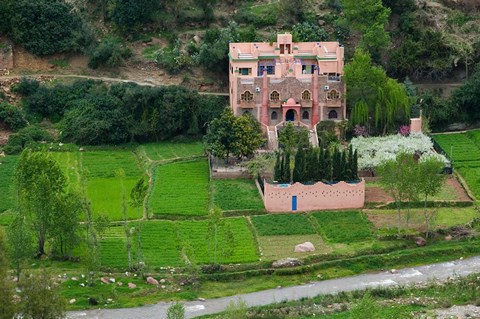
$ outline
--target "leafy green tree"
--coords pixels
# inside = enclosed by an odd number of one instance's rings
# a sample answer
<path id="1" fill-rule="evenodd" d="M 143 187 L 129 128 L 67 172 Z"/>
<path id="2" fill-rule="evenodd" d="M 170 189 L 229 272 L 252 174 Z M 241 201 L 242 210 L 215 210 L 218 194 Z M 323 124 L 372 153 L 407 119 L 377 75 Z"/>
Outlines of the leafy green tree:
<path id="1" fill-rule="evenodd" d="M 206 135 L 205 134 L 204 141 L 206 146 L 206 150 L 214 156 L 225 159 L 235 152 L 235 145 L 236 141 L 235 130 L 235 117 L 232 112 L 230 108 L 226 108 L 220 117 L 215 119 L 210 123 L 209 128 Z"/>
<path id="2" fill-rule="evenodd" d="M 211 28 L 206 31 L 203 43 L 200 46 L 198 56 L 198 63 L 207 70 L 217 72 L 224 72 L 224 70 L 228 69 L 228 52 L 229 42 L 236 42 L 239 38 L 237 27 L 235 24 L 223 29 Z"/>
<path id="3" fill-rule="evenodd" d="M 319 154 L 318 152 L 318 148 L 309 148 L 307 151 L 306 159 L 305 176 L 305 182 L 315 182 L 319 181 L 319 175 L 320 175 L 319 171 L 321 168 L 318 164 L 318 158 Z"/>
<path id="4" fill-rule="evenodd" d="M 292 24 L 296 22 L 303 22 L 305 19 L 305 13 L 308 7 L 307 0 L 279 0 L 277 5 L 279 14 L 280 14 L 285 22 L 289 24 Z"/>
<path id="5" fill-rule="evenodd" d="M 214 19 L 214 6 L 216 5 L 217 1 L 218 0 L 194 0 L 195 4 L 203 11 L 205 24 L 207 27 Z"/>
<path id="6" fill-rule="evenodd" d="M 41 152 L 32 152 L 26 149 L 21 155 L 17 166 L 15 175 L 18 195 L 19 193 L 19 210 L 28 217 L 36 234 L 38 244 L 37 253 L 39 257 L 45 254 L 45 244 L 48 239 L 54 237 L 54 233 L 55 221 L 59 216 L 57 208 L 60 205 L 61 199 L 67 186 L 65 177 L 57 162 L 49 157 L 47 153 Z"/>
<path id="7" fill-rule="evenodd" d="M 120 66 L 124 64 L 124 60 L 130 56 L 131 54 L 130 50 L 124 46 L 119 38 L 109 36 L 101 40 L 101 42 L 97 43 L 88 50 L 88 54 L 89 58 L 88 66 L 93 69 L 96 69 L 101 66 L 112 67 L 116 67 Z"/>
<path id="8" fill-rule="evenodd" d="M 59 286 L 54 283 L 51 277 L 51 275 L 44 271 L 39 274 L 25 277 L 21 280 L 20 285 L 21 289 L 20 296 L 22 300 L 21 307 L 22 318 L 29 319 L 33 319 L 42 318 L 47 319 L 60 318 L 64 318 L 66 313 L 66 302 L 60 295 L 59 290 Z"/>
<path id="9" fill-rule="evenodd" d="M 9 262 L 7 258 L 7 253 L 5 241 L 4 234 L 2 230 L 0 230 L 0 288 L 0 319 L 10 319 L 15 318 L 15 314 L 17 313 L 17 306 L 14 301 L 14 297 L 15 291 L 11 280 L 8 274 L 9 266 Z"/>
<path id="10" fill-rule="evenodd" d="M 176 302 L 169 307 L 167 311 L 167 319 L 184 319 L 185 317 L 185 309 L 182 303 Z"/>
<path id="11" fill-rule="evenodd" d="M 283 162 L 283 168 L 282 170 L 283 174 L 281 182 L 286 183 L 290 183 L 292 178 L 291 174 L 290 159 L 290 154 L 289 152 L 285 152 Z"/>
<path id="12" fill-rule="evenodd" d="M 341 175 L 342 171 L 341 164 L 342 166 L 341 159 L 341 154 L 337 148 L 334 149 L 332 160 L 332 181 L 334 181 L 336 182 L 341 180 Z"/>
<path id="13" fill-rule="evenodd" d="M 234 146 L 235 150 L 234 153 L 237 157 L 246 157 L 251 158 L 254 153 L 265 141 L 259 122 L 250 114 L 246 114 L 236 118 L 234 122 L 234 131 L 235 139 Z"/>
<path id="14" fill-rule="evenodd" d="M 428 159 L 418 162 L 418 175 L 416 180 L 418 193 L 423 198 L 424 202 L 424 215 L 426 232 L 426 236 L 428 239 L 429 234 L 431 217 L 434 216 L 427 213 L 427 202 L 428 198 L 437 195 L 441 190 L 443 185 L 446 178 L 446 174 L 441 174 L 441 172 L 444 167 L 444 163 L 434 158 L 426 158 Z"/>
<path id="15" fill-rule="evenodd" d="M 159 2 L 154 0 L 113 0 L 111 3 L 111 9 L 110 16 L 112 20 L 119 29 L 124 33 L 129 33 L 135 31 L 136 28 L 143 23 L 148 22 L 150 19 L 151 14 L 157 10 Z"/>
<path id="16" fill-rule="evenodd" d="M 292 36 L 295 42 L 311 42 L 326 41 L 328 38 L 328 33 L 322 28 L 317 24 L 309 22 L 304 22 L 302 23 L 298 23 L 293 26 L 292 31 Z"/>
<path id="17" fill-rule="evenodd" d="M 9 227 L 7 232 L 9 253 L 10 259 L 14 265 L 18 282 L 20 278 L 21 274 L 25 262 L 33 257 L 35 253 L 35 249 L 33 241 L 33 236 L 29 228 L 24 216 L 17 215 Z"/>
<path id="18" fill-rule="evenodd" d="M 29 51 L 37 55 L 46 55 L 79 49 L 78 44 L 85 35 L 82 31 L 82 21 L 76 14 L 71 5 L 63 1 L 53 0 L 38 0 L 34 1 L 26 0 L 21 0 L 14 5 L 14 13 L 11 19 L 11 27 L 13 39 L 24 47 Z"/>
<path id="19" fill-rule="evenodd" d="M 281 181 L 283 175 L 282 171 L 283 167 L 283 162 L 282 164 L 283 157 L 280 152 L 277 152 L 276 157 L 276 159 L 274 169 L 274 180 L 277 181 Z"/>
<path id="20" fill-rule="evenodd" d="M 480 117 L 480 113 L 478 110 L 478 105 L 480 105 L 480 65 L 474 74 L 468 80 L 463 83 L 461 87 L 455 90 L 452 94 L 451 100 L 453 105 L 458 109 L 461 114 L 464 114 L 464 119 L 470 122 L 477 121 Z"/>
<path id="21" fill-rule="evenodd" d="M 332 181 L 333 179 L 332 173 L 333 169 L 332 164 L 332 158 L 330 154 L 331 154 L 329 148 L 327 148 L 324 154 L 324 164 L 325 162 L 324 171 L 324 179 L 327 181 Z"/>
<path id="22" fill-rule="evenodd" d="M 294 151 L 298 145 L 298 137 L 295 131 L 295 129 L 292 123 L 288 122 L 285 127 L 280 130 L 278 141 L 284 148 L 287 153 L 293 154 Z"/>

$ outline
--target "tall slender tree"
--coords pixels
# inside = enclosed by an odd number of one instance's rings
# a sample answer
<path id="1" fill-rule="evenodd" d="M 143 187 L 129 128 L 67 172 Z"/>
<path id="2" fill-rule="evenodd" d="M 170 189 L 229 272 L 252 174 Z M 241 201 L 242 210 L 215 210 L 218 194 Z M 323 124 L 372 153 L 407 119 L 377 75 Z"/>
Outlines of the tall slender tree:
<path id="1" fill-rule="evenodd" d="M 282 174 L 283 162 L 282 164 L 283 157 L 280 152 L 277 152 L 276 157 L 276 159 L 274 169 L 274 180 L 277 181 L 281 181 L 282 179 Z"/>
<path id="2" fill-rule="evenodd" d="M 329 148 L 327 148 L 324 155 L 325 167 L 325 178 L 323 178 L 327 181 L 332 181 L 332 161 L 331 154 Z"/>
<path id="3" fill-rule="evenodd" d="M 140 266 L 140 264 L 143 260 L 142 252 L 141 247 L 142 247 L 141 242 L 141 228 L 142 220 L 147 217 L 143 215 L 143 206 L 146 195 L 148 191 L 149 185 L 148 180 L 143 175 L 137 182 L 131 191 L 130 196 L 130 206 L 137 209 L 137 253 L 137 266 Z"/>
<path id="4" fill-rule="evenodd" d="M 288 152 L 286 152 L 284 156 L 283 169 L 283 176 L 282 181 L 285 183 L 290 183 L 291 181 L 292 175 L 291 177 L 290 158 L 290 153 Z"/>
<path id="5" fill-rule="evenodd" d="M 292 179 L 293 183 L 299 182 L 301 183 L 305 182 L 305 169 L 306 165 L 305 156 L 305 152 L 301 147 L 297 152 L 295 156 L 295 159 L 293 173 Z"/>

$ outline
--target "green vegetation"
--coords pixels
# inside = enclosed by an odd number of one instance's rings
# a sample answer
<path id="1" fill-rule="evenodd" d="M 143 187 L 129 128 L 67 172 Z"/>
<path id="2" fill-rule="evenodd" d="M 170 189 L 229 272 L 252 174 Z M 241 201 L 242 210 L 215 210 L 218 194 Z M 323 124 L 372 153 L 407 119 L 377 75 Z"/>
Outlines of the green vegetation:
<path id="1" fill-rule="evenodd" d="M 224 211 L 233 210 L 263 210 L 264 208 L 263 203 L 259 195 L 258 190 L 255 184 L 252 180 L 242 179 L 227 179 L 223 180 L 213 180 L 212 182 L 214 204 Z"/>
<path id="2" fill-rule="evenodd" d="M 193 141 L 185 142 L 181 141 L 177 142 L 172 142 L 160 142 L 154 143 L 144 144 L 139 147 L 139 153 L 143 152 L 150 160 L 155 161 L 160 161 L 172 159 L 186 158 L 191 157 L 198 156 L 202 156 L 204 153 L 204 145 L 199 141 Z"/>
<path id="3" fill-rule="evenodd" d="M 280 215 L 253 216 L 252 221 L 257 231 L 260 236 L 275 235 L 293 235 L 314 234 L 315 230 L 306 215 L 298 214 L 283 214 Z"/>
<path id="4" fill-rule="evenodd" d="M 15 203 L 14 196 L 15 191 L 13 186 L 13 173 L 19 156 L 8 156 L 6 157 L 0 158 L 0 213 L 6 210 L 13 208 Z"/>
<path id="5" fill-rule="evenodd" d="M 187 162 L 175 163 L 158 166 L 154 170 L 154 184 L 152 193 L 149 197 L 149 212 L 155 216 L 168 215 L 185 215 L 189 216 L 196 215 L 206 215 L 209 198 L 208 189 L 209 176 L 208 169 L 208 162 L 204 159 Z"/>
<path id="6" fill-rule="evenodd" d="M 371 223 L 363 213 L 355 211 L 327 211 L 323 212 L 318 212 L 311 215 L 316 219 L 321 234 L 324 239 L 325 240 L 332 243 L 343 243 L 347 244 L 358 241 L 371 240 L 373 239 L 373 226 Z"/>

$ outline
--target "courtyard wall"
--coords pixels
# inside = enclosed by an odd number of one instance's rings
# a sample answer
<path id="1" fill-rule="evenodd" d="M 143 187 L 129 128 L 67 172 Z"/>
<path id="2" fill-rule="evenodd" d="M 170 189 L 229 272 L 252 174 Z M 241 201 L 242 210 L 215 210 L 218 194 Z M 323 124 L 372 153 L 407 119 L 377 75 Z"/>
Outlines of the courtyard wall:
<path id="1" fill-rule="evenodd" d="M 346 209 L 363 208 L 365 201 L 365 182 L 362 178 L 362 181 L 355 183 L 347 183 L 342 181 L 334 184 L 327 184 L 320 182 L 310 185 L 305 185 L 300 183 L 288 184 L 273 184 L 265 183 L 264 197 L 264 204 L 267 211 L 272 212 L 312 211 L 319 210 L 327 210 Z"/>

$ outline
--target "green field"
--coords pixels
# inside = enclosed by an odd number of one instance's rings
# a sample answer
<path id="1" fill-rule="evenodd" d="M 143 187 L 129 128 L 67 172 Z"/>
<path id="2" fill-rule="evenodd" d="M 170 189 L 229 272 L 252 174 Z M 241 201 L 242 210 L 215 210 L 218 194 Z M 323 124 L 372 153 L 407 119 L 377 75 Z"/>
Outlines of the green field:
<path id="1" fill-rule="evenodd" d="M 213 192 L 213 196 L 214 204 L 225 211 L 232 210 L 263 210 L 264 206 L 254 181 L 245 179 L 226 179 L 222 180 L 212 180 Z"/>
<path id="2" fill-rule="evenodd" d="M 154 170 L 154 183 L 153 190 L 149 198 L 149 212 L 155 215 L 203 215 L 207 214 L 207 208 L 209 200 L 209 195 L 208 188 L 209 180 L 208 163 L 206 159 L 193 160 L 195 161 L 174 163 L 157 166 Z"/>
<path id="3" fill-rule="evenodd" d="M 202 142 L 198 141 L 193 141 L 191 142 L 161 142 L 155 143 L 145 144 L 139 147 L 139 152 L 142 153 L 143 152 L 149 159 L 153 161 L 157 161 L 180 158 L 186 158 L 196 156 L 200 156 L 204 154 L 204 146 Z"/>
<path id="4" fill-rule="evenodd" d="M 373 232 L 374 228 L 373 225 L 363 213 L 356 211 L 326 211 L 314 213 L 312 215 L 317 221 L 323 239 L 331 243 L 343 243 L 348 244 L 354 242 L 369 240 L 373 239 Z"/>
<path id="5" fill-rule="evenodd" d="M 208 229 L 208 221 L 150 221 L 141 223 L 141 235 L 142 253 L 145 263 L 151 267 L 172 266 L 180 266 L 185 264 L 186 259 L 194 263 L 203 264 L 213 263 L 213 252 L 214 246 L 213 235 Z M 232 263 L 253 262 L 258 260 L 254 238 L 248 227 L 246 218 L 231 218 L 223 220 L 218 233 L 218 262 L 225 263 Z M 109 228 L 100 244 L 102 265 L 117 268 L 125 268 L 128 263 L 125 241 L 124 228 L 119 226 Z M 136 229 L 132 237 L 132 258 L 136 263 L 137 253 L 137 223 L 133 222 L 128 225 Z M 228 228 L 231 230 L 233 240 L 229 241 L 224 238 Z"/>
<path id="6" fill-rule="evenodd" d="M 50 155 L 58 163 L 64 174 L 70 186 L 74 188 L 78 186 L 78 177 L 79 179 L 78 170 L 79 158 L 77 152 L 51 152 Z"/>
<path id="7" fill-rule="evenodd" d="M 454 167 L 462 176 L 475 197 L 480 198 L 480 136 L 480 130 L 473 130 L 466 133 L 454 134 L 443 134 L 434 135 L 434 138 L 439 144 L 453 159 Z"/>
<path id="8" fill-rule="evenodd" d="M 0 158 L 0 212 L 13 208 L 14 204 L 14 190 L 12 186 L 14 172 L 18 156 L 8 156 L 6 157 Z"/>
<path id="9" fill-rule="evenodd" d="M 315 234 L 316 232 L 312 225 L 310 221 L 305 215 L 299 214 L 283 214 L 281 215 L 273 215 L 253 216 L 252 219 L 253 224 L 255 227 L 259 236 L 284 235 L 296 235 Z"/>

